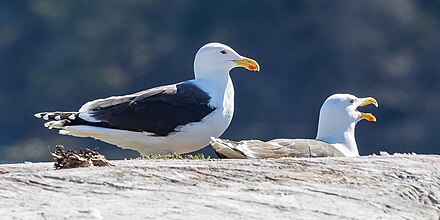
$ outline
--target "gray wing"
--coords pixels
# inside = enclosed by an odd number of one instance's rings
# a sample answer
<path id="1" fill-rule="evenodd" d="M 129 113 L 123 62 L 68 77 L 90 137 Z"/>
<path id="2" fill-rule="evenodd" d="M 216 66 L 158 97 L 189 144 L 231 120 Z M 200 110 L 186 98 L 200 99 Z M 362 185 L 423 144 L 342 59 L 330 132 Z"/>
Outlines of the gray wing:
<path id="1" fill-rule="evenodd" d="M 288 157 L 344 157 L 345 155 L 338 150 L 333 146 L 325 142 L 311 139 L 277 139 L 267 142 L 279 146 L 280 146 L 284 153 L 288 155 Z"/>
<path id="2" fill-rule="evenodd" d="M 224 139 L 212 138 L 211 144 L 219 158 L 235 159 L 254 158 L 266 159 L 270 158 L 293 157 L 343 157 L 343 154 L 331 145 L 321 141 L 308 139 L 277 139 L 266 142 L 258 140 L 246 140 L 237 142 Z"/>

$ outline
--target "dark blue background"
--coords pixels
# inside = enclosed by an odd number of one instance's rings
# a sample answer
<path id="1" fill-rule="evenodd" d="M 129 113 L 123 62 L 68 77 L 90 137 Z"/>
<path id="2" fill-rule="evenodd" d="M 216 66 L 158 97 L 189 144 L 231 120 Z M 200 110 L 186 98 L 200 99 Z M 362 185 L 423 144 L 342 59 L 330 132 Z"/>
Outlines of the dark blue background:
<path id="1" fill-rule="evenodd" d="M 193 78 L 192 66 L 195 53 L 205 43 L 216 41 L 227 44 L 243 55 L 257 60 L 261 66 L 259 74 L 236 68 L 231 72 L 236 92 L 236 107 L 233 122 L 222 137 L 232 139 L 246 139 L 253 138 L 267 140 L 280 137 L 314 138 L 316 132 L 319 109 L 323 101 L 332 93 L 351 93 L 358 96 L 373 96 L 380 102 L 380 108 L 367 107 L 361 111 L 372 112 L 379 118 L 377 123 L 360 122 L 357 127 L 356 135 L 361 154 L 373 154 L 381 150 L 394 152 L 440 153 L 439 123 L 440 119 L 440 1 L 353 1 L 349 0 L 329 1 L 196 1 L 183 0 L 179 1 L 116 1 L 54 1 L 44 0 L 40 1 L 0 1 L 0 161 L 49 160 L 48 148 L 60 144 L 70 148 L 88 147 L 97 148 L 110 158 L 134 157 L 136 153 L 92 140 L 61 136 L 44 128 L 42 122 L 32 117 L 35 112 L 50 110 L 76 110 L 85 102 L 93 99 L 130 93 L 156 86 Z M 210 154 L 211 150 L 207 148 L 204 152 Z"/>

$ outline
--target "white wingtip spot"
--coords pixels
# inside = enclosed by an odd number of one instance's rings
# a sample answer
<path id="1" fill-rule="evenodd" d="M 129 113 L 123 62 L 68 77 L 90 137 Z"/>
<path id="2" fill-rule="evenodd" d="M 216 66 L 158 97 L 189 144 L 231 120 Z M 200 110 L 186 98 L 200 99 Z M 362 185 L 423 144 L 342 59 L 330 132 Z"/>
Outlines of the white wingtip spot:
<path id="1" fill-rule="evenodd" d="M 40 118 L 42 117 L 42 113 L 37 113 L 33 115 L 35 116 L 33 117 Z"/>
<path id="2" fill-rule="evenodd" d="M 59 130 L 59 134 L 62 135 L 68 135 L 71 133 L 69 131 L 65 130 Z"/>
<path id="3" fill-rule="evenodd" d="M 61 115 L 60 117 L 59 115 L 55 117 L 55 120 L 61 120 Z"/>
<path id="4" fill-rule="evenodd" d="M 71 120 L 75 120 L 76 118 L 74 114 L 70 115 L 68 118 Z"/>
<path id="5" fill-rule="evenodd" d="M 43 116 L 44 121 L 45 120 L 49 120 L 49 118 L 48 114 L 47 114 Z"/>
<path id="6" fill-rule="evenodd" d="M 60 120 L 62 121 L 50 121 L 45 123 L 44 126 L 49 129 L 54 129 L 52 128 L 61 129 L 63 127 L 65 120 Z"/>
<path id="7" fill-rule="evenodd" d="M 53 128 L 52 125 L 53 123 L 52 122 L 48 122 L 44 124 L 44 128 L 45 127 L 49 129 L 52 129 Z"/>

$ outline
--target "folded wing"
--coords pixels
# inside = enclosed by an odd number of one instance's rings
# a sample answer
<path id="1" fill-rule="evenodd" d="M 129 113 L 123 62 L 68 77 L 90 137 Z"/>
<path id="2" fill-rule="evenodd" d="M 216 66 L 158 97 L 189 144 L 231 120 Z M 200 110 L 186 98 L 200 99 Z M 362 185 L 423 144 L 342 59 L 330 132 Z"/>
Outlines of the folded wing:
<path id="1" fill-rule="evenodd" d="M 77 118 L 64 124 L 64 126 L 85 125 L 141 132 L 146 132 L 151 133 L 157 136 L 166 136 L 171 133 L 178 131 L 178 127 L 194 122 L 199 122 L 216 109 L 209 106 L 210 96 L 195 85 L 191 83 L 181 83 L 183 84 L 169 85 L 155 88 L 130 95 L 112 97 L 97 100 L 86 103 L 80 110 Z"/>

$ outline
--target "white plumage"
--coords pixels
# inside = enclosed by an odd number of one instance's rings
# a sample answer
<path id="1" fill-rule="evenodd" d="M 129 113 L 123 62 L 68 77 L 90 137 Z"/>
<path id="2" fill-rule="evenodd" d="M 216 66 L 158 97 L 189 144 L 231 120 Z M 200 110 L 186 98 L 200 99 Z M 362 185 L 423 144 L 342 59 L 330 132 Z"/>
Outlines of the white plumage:
<path id="1" fill-rule="evenodd" d="M 256 61 L 242 56 L 229 47 L 219 43 L 210 43 L 200 48 L 195 57 L 194 66 L 195 79 L 171 85 L 163 86 L 124 96 L 117 96 L 91 101 L 83 105 L 78 112 L 46 112 L 34 114 L 38 118 L 49 121 L 44 125 L 49 128 L 60 129 L 59 134 L 80 137 L 90 137 L 128 149 L 133 149 L 145 155 L 150 154 L 185 153 L 198 150 L 208 145 L 211 136 L 218 137 L 226 130 L 232 119 L 234 111 L 234 90 L 232 81 L 228 72 L 235 67 L 241 67 L 254 71 L 259 71 L 259 66 Z"/>
<path id="2" fill-rule="evenodd" d="M 371 121 L 376 121 L 376 118 L 370 113 L 363 113 L 358 111 L 357 108 L 372 104 L 378 107 L 378 103 L 373 97 L 359 98 L 350 94 L 335 94 L 327 98 L 321 108 L 319 119 L 317 137 L 314 139 L 323 141 L 332 145 L 346 156 L 349 157 L 360 156 L 355 138 L 355 127 L 358 122 L 364 119 Z"/>

